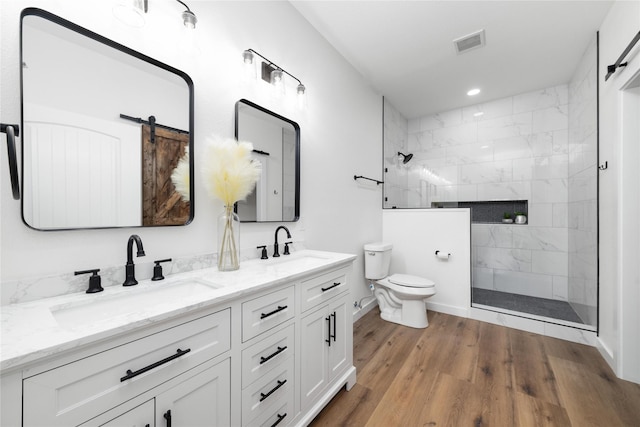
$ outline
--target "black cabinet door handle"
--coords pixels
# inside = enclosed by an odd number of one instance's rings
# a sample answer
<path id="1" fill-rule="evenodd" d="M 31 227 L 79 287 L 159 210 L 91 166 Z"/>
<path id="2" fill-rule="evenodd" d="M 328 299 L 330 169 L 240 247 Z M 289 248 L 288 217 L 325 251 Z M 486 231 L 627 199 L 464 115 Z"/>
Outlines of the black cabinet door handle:
<path id="1" fill-rule="evenodd" d="M 277 414 L 278 419 L 277 420 L 277 421 L 272 424 L 271 427 L 274 427 L 278 425 L 287 415 L 287 413 L 282 414 L 284 415 Z"/>
<path id="2" fill-rule="evenodd" d="M 336 340 L 336 312 L 334 311 L 331 315 L 331 316 L 333 319 L 333 334 L 330 333 L 330 337 L 333 338 L 334 343 Z"/>
<path id="3" fill-rule="evenodd" d="M 322 292 L 325 292 L 336 287 L 341 285 L 341 283 L 339 282 L 334 282 L 334 284 L 330 286 L 325 288 L 321 288 Z"/>
<path id="4" fill-rule="evenodd" d="M 261 357 L 260 364 L 263 364 L 269 360 L 276 356 L 282 352 L 287 349 L 287 346 L 282 347 L 278 346 L 276 351 L 270 355 L 265 357 Z"/>
<path id="5" fill-rule="evenodd" d="M 169 410 L 163 415 L 166 421 L 166 427 L 171 427 L 172 421 L 171 410 Z"/>
<path id="6" fill-rule="evenodd" d="M 328 334 L 328 338 L 324 341 L 329 344 L 328 345 L 330 348 L 331 344 L 331 316 L 325 318 L 326 322 L 327 320 Z"/>
<path id="7" fill-rule="evenodd" d="M 277 381 L 277 385 L 271 390 L 265 394 L 266 393 L 261 393 L 261 397 L 259 401 L 261 402 L 268 398 L 271 395 L 281 387 L 288 381 L 286 379 L 281 381 L 279 380 Z"/>
<path id="8" fill-rule="evenodd" d="M 261 319 L 263 319 L 273 315 L 281 311 L 286 309 L 288 306 L 284 305 L 286 306 L 278 306 L 278 308 L 268 313 L 261 313 Z"/>
<path id="9" fill-rule="evenodd" d="M 178 348 L 176 354 L 173 355 L 152 364 L 140 369 L 136 371 L 127 370 L 126 375 L 120 378 L 120 381 L 123 382 L 157 367 L 169 362 L 182 356 L 190 352 L 190 349 L 182 350 Z"/>

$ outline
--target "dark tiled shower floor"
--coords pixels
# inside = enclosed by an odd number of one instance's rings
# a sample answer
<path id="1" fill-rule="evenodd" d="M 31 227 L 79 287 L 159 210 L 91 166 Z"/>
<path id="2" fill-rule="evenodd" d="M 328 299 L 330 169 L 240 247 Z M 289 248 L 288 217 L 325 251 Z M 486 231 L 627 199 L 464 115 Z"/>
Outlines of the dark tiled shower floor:
<path id="1" fill-rule="evenodd" d="M 472 302 L 478 304 L 532 314 L 540 316 L 583 324 L 584 322 L 580 319 L 568 302 L 523 295 L 507 293 L 498 291 L 477 288 L 473 288 L 472 293 Z"/>

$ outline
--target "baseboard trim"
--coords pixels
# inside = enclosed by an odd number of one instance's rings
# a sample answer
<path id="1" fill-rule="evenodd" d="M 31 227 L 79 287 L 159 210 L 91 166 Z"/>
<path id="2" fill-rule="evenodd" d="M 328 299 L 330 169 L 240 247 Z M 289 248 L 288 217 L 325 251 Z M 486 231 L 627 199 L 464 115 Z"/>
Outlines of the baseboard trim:
<path id="1" fill-rule="evenodd" d="M 427 310 L 430 310 L 447 314 L 454 315 L 460 317 L 469 317 L 469 309 L 461 307 L 448 305 L 440 303 L 436 303 L 427 301 L 426 306 Z"/>
<path id="2" fill-rule="evenodd" d="M 363 305 L 363 307 L 359 309 L 355 307 L 353 314 L 353 321 L 354 323 L 378 305 L 377 303 L 377 299 L 373 297 L 370 301 Z"/>

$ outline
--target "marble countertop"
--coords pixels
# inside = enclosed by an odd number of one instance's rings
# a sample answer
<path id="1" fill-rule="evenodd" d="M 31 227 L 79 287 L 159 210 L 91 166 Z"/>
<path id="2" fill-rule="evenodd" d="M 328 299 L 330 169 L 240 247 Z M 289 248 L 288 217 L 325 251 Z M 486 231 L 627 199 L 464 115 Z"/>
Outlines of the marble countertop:
<path id="1" fill-rule="evenodd" d="M 1 306 L 0 371 L 13 370 L 53 355 L 124 333 L 151 324 L 171 319 L 198 309 L 212 307 L 278 284 L 294 281 L 300 277 L 330 268 L 348 264 L 355 259 L 356 255 L 308 250 L 302 250 L 287 256 L 265 260 L 251 260 L 242 262 L 239 270 L 231 272 L 220 272 L 214 268 L 199 270 L 173 275 L 162 281 L 145 280 L 133 287 L 112 286 L 97 294 L 76 293 L 24 303 Z"/>

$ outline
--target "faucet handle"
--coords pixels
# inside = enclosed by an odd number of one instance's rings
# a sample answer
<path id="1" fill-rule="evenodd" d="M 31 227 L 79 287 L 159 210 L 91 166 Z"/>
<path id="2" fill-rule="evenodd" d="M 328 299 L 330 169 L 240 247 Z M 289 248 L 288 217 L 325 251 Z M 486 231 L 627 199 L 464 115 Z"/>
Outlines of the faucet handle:
<path id="1" fill-rule="evenodd" d="M 257 249 L 262 249 L 261 254 L 261 259 L 268 259 L 267 248 L 266 250 L 266 245 L 262 245 L 264 246 L 257 246 Z"/>
<path id="2" fill-rule="evenodd" d="M 101 269 L 91 269 L 93 270 L 74 271 L 74 275 L 93 273 L 92 274 L 89 279 L 89 286 L 86 293 L 95 293 L 103 291 L 101 284 L 101 278 L 98 273 Z"/>
<path id="3" fill-rule="evenodd" d="M 162 267 L 160 263 L 173 261 L 171 260 L 173 259 L 170 258 L 166 259 L 158 260 L 154 261 L 155 265 L 154 268 L 154 272 L 153 276 L 151 280 L 153 281 L 157 281 L 162 280 L 164 279 Z"/>
<path id="4" fill-rule="evenodd" d="M 289 247 L 288 245 L 292 243 L 291 241 L 289 242 L 285 242 L 284 245 L 285 245 L 283 255 L 290 255 Z"/>

